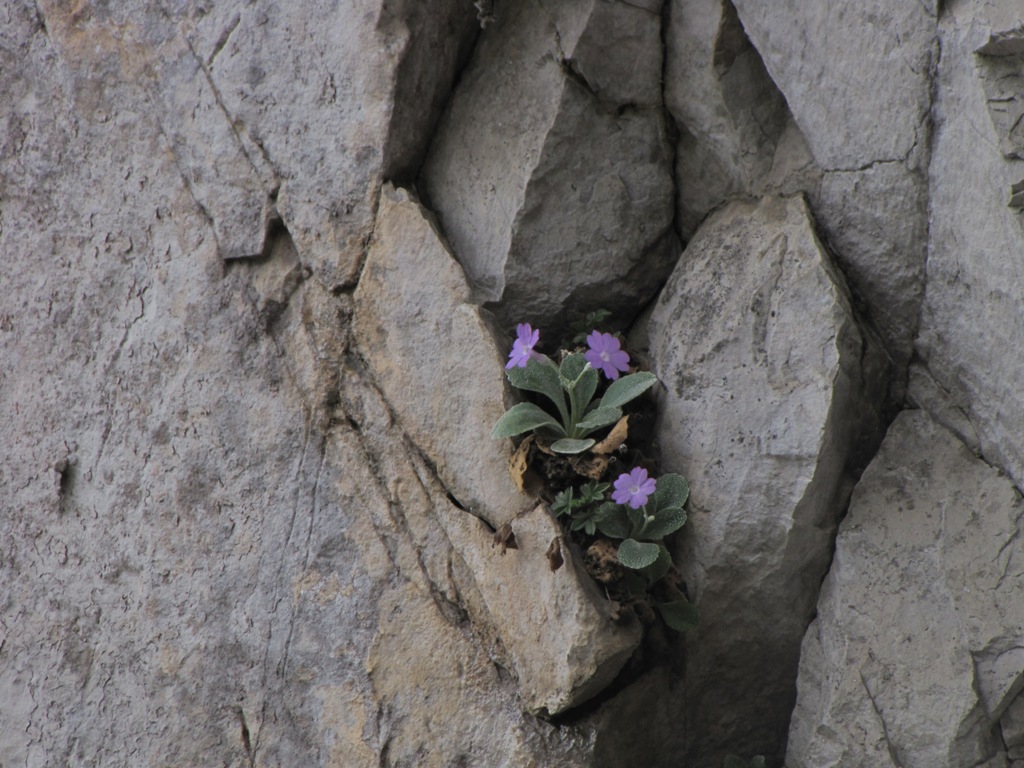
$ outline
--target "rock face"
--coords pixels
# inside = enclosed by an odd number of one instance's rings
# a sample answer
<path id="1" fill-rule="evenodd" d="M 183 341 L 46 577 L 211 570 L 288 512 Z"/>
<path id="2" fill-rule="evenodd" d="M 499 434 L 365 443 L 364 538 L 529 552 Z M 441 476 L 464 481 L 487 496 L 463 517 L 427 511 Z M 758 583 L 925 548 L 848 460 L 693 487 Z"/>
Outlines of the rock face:
<path id="1" fill-rule="evenodd" d="M 681 134 L 675 155 L 678 181 L 678 223 L 685 237 L 690 237 L 708 213 L 726 200 L 771 192 L 817 191 L 821 174 L 790 114 L 784 97 L 771 80 L 756 49 L 749 42 L 732 3 L 727 0 L 671 0 L 669 17 L 670 21 L 666 44 L 665 102 Z"/>
<path id="2" fill-rule="evenodd" d="M 358 347 L 381 394 L 392 405 L 398 424 L 431 464 L 456 502 L 490 523 L 490 529 L 444 504 L 439 529 L 425 532 L 424 547 L 444 530 L 466 569 L 460 589 L 477 630 L 494 638 L 519 682 L 520 693 L 528 710 L 554 715 L 585 701 L 609 684 L 641 641 L 638 621 L 611 622 L 611 606 L 565 545 L 565 567 L 551 571 L 546 554 L 553 541 L 562 539 L 561 529 L 544 507 L 536 507 L 513 485 L 508 469 L 508 441 L 493 441 L 485 428 L 473 438 L 465 434 L 465 423 L 491 425 L 503 414 L 503 369 L 483 311 L 467 303 L 469 289 L 461 270 L 443 244 L 425 212 L 404 190 L 384 187 L 375 235 L 355 299 L 354 330 Z M 492 533 L 508 523 L 518 547 L 496 556 Z M 444 568 L 433 577 L 441 582 L 446 576 Z"/>
<path id="3" fill-rule="evenodd" d="M 857 324 L 841 277 L 817 239 L 803 199 L 768 198 L 757 204 L 734 203 L 709 219 L 697 233 L 661 295 L 649 323 L 650 355 L 665 390 L 659 429 L 663 470 L 681 472 L 691 483 L 689 532 L 678 557 L 693 599 L 701 605 L 702 625 L 689 636 L 685 684 L 687 756 L 695 765 L 718 764 L 728 752 L 776 753 L 783 748 L 800 642 L 816 603 L 818 586 L 828 564 L 830 538 L 846 501 L 859 454 L 869 448 L 881 425 L 877 406 L 886 383 L 885 357 L 877 342 Z"/>
<path id="4" fill-rule="evenodd" d="M 596 0 L 568 3 L 528 0 L 504 5 L 484 34 L 441 122 L 422 171 L 422 187 L 480 301 L 490 303 L 504 325 L 528 321 L 548 328 L 599 307 L 632 314 L 651 297 L 678 253 L 673 227 L 672 155 L 657 84 L 661 68 L 660 3 L 627 3 Z"/>
<path id="5" fill-rule="evenodd" d="M 938 126 L 930 173 L 932 181 L 932 224 L 929 237 L 929 281 L 922 315 L 919 354 L 939 392 L 969 420 L 985 458 L 998 464 L 1020 485 L 1024 480 L 1024 398 L 1018 385 L 1024 364 L 1014 347 L 1024 328 L 1018 309 L 1024 297 L 1014 261 L 1005 255 L 1021 253 L 1022 225 L 1020 212 L 1007 206 L 1013 185 L 1024 179 L 1024 161 L 1006 155 L 1007 134 L 998 130 L 987 95 L 993 67 L 1011 66 L 1015 56 L 1001 57 L 976 52 L 991 49 L 996 41 L 1015 38 L 1016 7 L 1008 2 L 1000 6 L 980 6 L 985 12 L 972 13 L 973 3 L 950 13 L 942 25 L 943 56 L 938 73 L 939 93 L 936 108 Z M 923 387 L 914 392 L 915 400 L 930 406 L 938 399 Z M 964 146 L 975 146 L 976 151 L 965 153 Z"/>
<path id="6" fill-rule="evenodd" d="M 666 67 L 666 102 L 678 127 L 677 163 L 679 227 L 687 237 L 710 211 L 731 199 L 804 191 L 858 301 L 866 309 L 901 372 L 910 360 L 923 291 L 928 219 L 927 175 L 932 73 L 937 58 L 935 9 L 914 0 L 865 2 L 854 7 L 811 8 L 800 2 L 759 3 L 742 0 L 674 0 L 671 5 Z"/>
<path id="7" fill-rule="evenodd" d="M 398 419 L 418 447 L 436 462 L 436 468 L 458 503 L 498 528 L 534 505 L 514 485 L 507 469 L 510 453 L 507 441 L 492 441 L 486 432 L 470 440 L 464 433 L 465 423 L 494 424 L 505 411 L 503 367 L 495 339 L 481 310 L 469 303 L 470 291 L 460 267 L 451 256 L 423 210 L 407 193 L 389 186 L 383 190 L 375 236 L 355 299 L 355 328 L 361 351 L 386 399 L 393 404 Z"/>
<path id="8" fill-rule="evenodd" d="M 0 640 L 0 762 L 4 766 L 516 766 L 720 768 L 725 753 L 766 754 L 772 767 L 921 765 L 1024 767 L 1024 660 L 1021 656 L 1019 496 L 1024 477 L 1021 255 L 1024 251 L 1024 33 L 1018 0 L 865 0 L 859 4 L 733 0 L 316 0 L 296 5 L 262 0 L 7 0 L 0 4 Z M 502 374 L 512 324 L 531 320 L 553 342 L 574 319 L 604 307 L 662 377 L 661 468 L 690 478 L 690 521 L 671 544 L 704 621 L 685 639 L 612 603 L 580 567 L 579 544 L 508 477 L 509 448 L 488 433 L 511 397 Z M 907 407 L 855 495 L 823 597 L 817 597 L 851 488 L 880 441 L 886 417 Z"/>
<path id="9" fill-rule="evenodd" d="M 857 488 L 838 537 L 835 559 L 818 606 L 818 617 L 806 636 L 801 661 L 799 696 L 786 760 L 789 767 L 978 765 L 1003 750 L 999 721 L 1017 753 L 1020 743 L 1017 697 L 1024 683 L 1024 586 L 1018 545 L 1024 509 L 1020 495 L 1005 477 L 978 459 L 951 434 L 919 410 L 899 415 Z"/>

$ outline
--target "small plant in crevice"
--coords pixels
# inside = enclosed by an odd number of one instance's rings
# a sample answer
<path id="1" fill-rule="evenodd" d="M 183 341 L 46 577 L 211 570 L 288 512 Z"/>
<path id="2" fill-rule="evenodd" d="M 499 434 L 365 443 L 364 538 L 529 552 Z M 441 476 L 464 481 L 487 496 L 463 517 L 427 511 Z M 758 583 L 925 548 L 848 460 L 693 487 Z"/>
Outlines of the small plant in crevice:
<path id="1" fill-rule="evenodd" d="M 679 571 L 674 567 L 665 539 L 686 524 L 687 481 L 678 474 L 653 475 L 655 467 L 640 438 L 629 441 L 632 423 L 653 422 L 654 400 L 644 396 L 658 380 L 651 372 L 636 370 L 619 337 L 593 328 L 610 316 L 602 310 L 583 319 L 588 326 L 574 327 L 568 343 L 551 358 L 537 350 L 541 335 L 528 324 L 520 324 L 506 367 L 507 380 L 527 398 L 510 408 L 493 427 L 492 438 L 518 438 L 510 467 L 519 488 L 524 489 L 527 475 L 539 480 L 540 493 L 566 530 L 567 537 L 584 552 L 583 562 L 591 576 L 603 586 L 609 599 L 634 609 L 642 618 L 653 619 L 652 605 L 668 626 L 683 632 L 697 624 L 697 610 L 686 598 Z"/>

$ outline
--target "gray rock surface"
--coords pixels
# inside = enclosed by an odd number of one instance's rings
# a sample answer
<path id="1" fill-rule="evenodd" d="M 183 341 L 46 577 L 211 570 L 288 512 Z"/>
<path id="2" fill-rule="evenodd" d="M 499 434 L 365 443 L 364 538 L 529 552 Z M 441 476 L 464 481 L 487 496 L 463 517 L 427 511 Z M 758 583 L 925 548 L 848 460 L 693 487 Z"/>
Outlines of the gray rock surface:
<path id="1" fill-rule="evenodd" d="M 986 94 L 987 58 L 974 53 L 1013 28 L 1016 4 L 971 3 L 953 7 L 941 25 L 943 54 L 938 73 L 937 128 L 930 173 L 932 222 L 929 232 L 928 286 L 923 307 L 918 350 L 921 362 L 941 393 L 963 413 L 976 433 L 982 454 L 1022 485 L 1024 481 L 1024 397 L 1019 385 L 1024 369 L 1016 344 L 1024 331 L 1019 309 L 1024 298 L 1014 255 L 1021 253 L 1024 234 L 1020 213 L 1006 206 L 1012 185 L 1024 179 L 1024 161 L 1004 156 L 1003 139 L 991 118 Z M 935 399 L 919 388 L 913 393 L 928 404 Z"/>
<path id="2" fill-rule="evenodd" d="M 863 299 L 888 348 L 901 368 L 909 361 L 923 293 L 928 220 L 927 179 L 932 74 L 937 60 L 935 3 L 912 0 L 873 0 L 853 5 L 810 5 L 793 0 L 768 4 L 734 0 L 742 25 L 784 98 L 823 173 L 820 198 L 809 189 L 816 214 L 855 293 Z"/>
<path id="3" fill-rule="evenodd" d="M 816 190 L 821 176 L 782 96 L 771 80 L 757 51 L 750 44 L 732 4 L 727 0 L 671 0 L 666 41 L 665 102 L 680 132 L 675 158 L 678 186 L 678 224 L 684 237 L 690 237 L 707 214 L 727 200 L 761 194 Z"/>
<path id="4" fill-rule="evenodd" d="M 441 526 L 471 574 L 473 593 L 480 597 L 467 606 L 477 630 L 497 639 L 519 683 L 520 693 L 528 710 L 555 715 L 590 698 L 609 684 L 640 642 L 639 622 L 612 623 L 611 605 L 565 547 L 565 566 L 552 573 L 545 555 L 553 539 L 561 539 L 561 529 L 547 511 L 514 487 L 509 472 L 509 440 L 492 441 L 488 429 L 503 414 L 504 376 L 495 340 L 480 309 L 467 303 L 470 292 L 461 269 L 449 253 L 423 208 L 404 191 L 387 185 L 382 192 L 375 235 L 355 299 L 354 333 L 357 347 L 399 424 L 463 508 L 490 522 L 489 528 L 460 510 L 440 516 Z M 509 522 L 518 547 L 495 556 L 493 530 Z M 475 438 L 467 433 L 467 424 L 474 425 Z"/>
<path id="5" fill-rule="evenodd" d="M 886 365 L 851 305 L 870 319 L 894 359 L 896 404 L 909 359 L 909 401 L 930 415 L 902 416 L 863 488 L 844 538 L 818 619 L 805 641 L 792 755 L 829 765 L 837 739 L 856 746 L 842 765 L 933 764 L 1024 767 L 1015 484 L 1024 488 L 1022 321 L 1024 33 L 1018 0 L 867 0 L 863 4 L 689 0 L 316 0 L 303 4 L 193 0 L 10 0 L 0 4 L 0 737 L 2 765 L 513 766 L 720 768 L 724 751 L 782 757 L 789 705 L 796 697 L 797 650 L 854 471 L 873 449 Z M 605 305 L 622 329 L 638 314 L 665 386 L 661 438 L 667 465 L 692 479 L 691 521 L 674 545 L 705 623 L 683 642 L 666 628 L 616 620 L 563 536 L 564 566 L 551 572 L 544 552 L 560 531 L 538 501 L 514 490 L 505 467 L 508 447 L 487 437 L 506 397 L 501 370 L 509 338 L 494 332 L 485 303 L 505 330 L 531 319 L 551 340 L 574 315 Z M 893 510 L 863 503 L 897 498 L 907 519 L 941 507 L 947 515 L 902 529 Z M 912 553 L 851 576 L 855 558 L 895 548 Z M 491 527 L 508 522 L 520 548 L 500 551 Z M 862 618 L 897 605 L 897 614 L 869 635 Z M 908 654 L 895 629 L 909 624 L 925 651 Z M 650 302 L 693 235 L 661 302 Z M 865 600 L 864 579 L 876 579 L 887 600 Z M 812 233 L 814 223 L 836 258 L 833 266 Z M 763 200 L 798 190 L 808 199 Z"/>
<path id="6" fill-rule="evenodd" d="M 405 431 L 432 462 L 459 504 L 497 528 L 535 504 L 515 487 L 507 467 L 511 453 L 509 441 L 491 440 L 488 429 L 504 414 L 506 389 L 501 353 L 483 312 L 469 302 L 470 292 L 461 268 L 448 251 L 425 211 L 404 191 L 388 185 L 382 191 L 375 235 L 355 297 L 355 326 L 359 348 L 385 398 L 389 401 Z M 466 434 L 466 423 L 486 426 L 475 438 Z"/>
<path id="7" fill-rule="evenodd" d="M 804 200 L 767 198 L 758 203 L 734 203 L 709 218 L 695 236 L 660 297 L 648 324 L 653 368 L 665 386 L 659 428 L 663 471 L 677 471 L 689 479 L 691 490 L 688 530 L 677 558 L 703 619 L 699 628 L 688 635 L 685 687 L 687 759 L 697 765 L 718 764 L 728 752 L 775 755 L 783 749 L 800 642 L 812 615 L 820 582 L 829 562 L 831 537 L 851 487 L 851 473 L 880 430 L 878 406 L 888 370 L 878 343 L 860 328 L 840 275 L 816 237 Z"/>
<path id="8" fill-rule="evenodd" d="M 441 121 L 422 172 L 422 190 L 473 287 L 478 301 L 491 303 L 502 324 L 530 321 L 536 326 L 554 327 L 568 318 L 602 306 L 629 316 L 652 296 L 677 255 L 673 218 L 672 149 L 667 134 L 657 82 L 661 67 L 660 6 L 590 0 L 568 3 L 527 0 L 502 7 L 494 24 L 487 27 Z"/>
<path id="9" fill-rule="evenodd" d="M 834 563 L 822 590 L 817 619 L 805 638 L 797 702 L 786 763 L 793 768 L 816 766 L 974 766 L 996 756 L 1004 746 L 995 725 L 1004 717 L 1006 734 L 1013 738 L 1011 705 L 1024 684 L 1024 579 L 1018 546 L 1024 509 L 1019 492 L 1000 472 L 980 461 L 952 435 L 921 411 L 906 411 L 894 421 L 880 451 L 859 482 L 838 537 Z"/>
<path id="10" fill-rule="evenodd" d="M 445 536 L 437 516 L 467 514 L 451 506 L 440 483 L 348 351 L 353 300 L 315 269 L 312 252 L 282 231 L 269 237 L 265 258 L 229 261 L 211 216 L 236 217 L 235 207 L 204 209 L 185 176 L 158 108 L 144 109 L 148 83 L 136 85 L 131 66 L 150 61 L 98 6 L 38 9 L 31 3 L 5 5 L 0 32 L 4 113 L 0 139 L 0 248 L 9 255 L 0 266 L 0 446 L 0 757 L 5 765 L 395 765 L 585 764 L 595 736 L 591 725 L 555 727 L 527 715 L 510 677 L 495 666 L 491 647 L 467 619 L 461 592 L 472 590 L 472 575 Z M 250 224 L 262 233 L 262 212 L 253 208 Z M 225 183 L 219 166 L 202 183 Z"/>
<path id="11" fill-rule="evenodd" d="M 193 77 L 204 89 L 191 88 L 171 72 L 162 72 L 159 91 L 169 95 L 192 89 L 200 110 L 212 111 L 245 152 L 244 169 L 255 168 L 305 260 L 328 286 L 347 286 L 355 281 L 373 225 L 377 197 L 382 177 L 413 173 L 458 67 L 477 31 L 472 5 L 454 0 L 431 3 L 429 15 L 417 3 L 350 0 L 324 0 L 298 5 L 259 0 L 246 4 L 181 3 L 166 11 L 154 3 L 150 15 L 172 17 L 167 33 L 185 53 L 186 65 L 199 70 Z M 209 150 L 206 157 L 180 159 L 183 174 L 203 173 L 202 159 L 216 168 L 227 164 Z M 186 136 L 190 147 L 203 145 L 206 134 L 199 125 Z M 188 103 L 183 102 L 167 108 L 168 119 L 181 120 Z"/>

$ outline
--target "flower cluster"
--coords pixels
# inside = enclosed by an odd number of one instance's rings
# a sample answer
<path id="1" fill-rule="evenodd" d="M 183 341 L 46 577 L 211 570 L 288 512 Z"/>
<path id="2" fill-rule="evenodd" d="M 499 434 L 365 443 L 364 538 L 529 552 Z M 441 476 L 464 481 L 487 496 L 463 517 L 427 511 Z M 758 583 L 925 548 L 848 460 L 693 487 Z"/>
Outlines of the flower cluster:
<path id="1" fill-rule="evenodd" d="M 609 380 L 618 380 L 620 372 L 628 372 L 630 360 L 628 353 L 621 349 L 621 342 L 611 334 L 599 332 L 595 330 L 585 338 L 589 349 L 584 355 L 584 359 L 591 367 L 602 371 Z M 539 341 L 539 331 L 532 328 L 529 323 L 517 324 L 517 337 L 509 354 L 506 369 L 515 367 L 524 368 L 531 359 L 541 359 L 541 355 L 533 349 Z"/>
<path id="2" fill-rule="evenodd" d="M 622 408 L 645 393 L 658 381 L 650 371 L 631 371 L 631 358 L 615 335 L 586 328 L 598 323 L 594 312 L 574 328 L 569 347 L 553 359 L 537 350 L 541 334 L 528 323 L 520 323 L 504 369 L 509 383 L 526 396 L 499 419 L 490 433 L 495 440 L 530 434 L 519 442 L 512 466 L 520 489 L 525 472 L 530 468 L 542 471 L 550 481 L 551 512 L 563 521 L 568 533 L 588 549 L 584 559 L 593 578 L 609 586 L 616 599 L 637 600 L 646 592 L 668 626 L 684 632 L 697 624 L 697 611 L 673 582 L 671 554 L 664 540 L 684 525 L 689 487 L 684 477 L 671 473 L 652 478 L 645 467 L 624 463 L 643 460 L 638 451 L 625 449 L 630 419 Z M 619 473 L 613 483 L 604 481 L 612 461 L 631 470 Z M 608 551 L 612 553 L 613 570 L 603 570 Z M 572 476 L 589 478 L 587 482 L 566 480 L 566 471 Z M 586 350 L 576 348 L 585 340 Z M 532 457 L 545 454 L 541 462 Z"/>

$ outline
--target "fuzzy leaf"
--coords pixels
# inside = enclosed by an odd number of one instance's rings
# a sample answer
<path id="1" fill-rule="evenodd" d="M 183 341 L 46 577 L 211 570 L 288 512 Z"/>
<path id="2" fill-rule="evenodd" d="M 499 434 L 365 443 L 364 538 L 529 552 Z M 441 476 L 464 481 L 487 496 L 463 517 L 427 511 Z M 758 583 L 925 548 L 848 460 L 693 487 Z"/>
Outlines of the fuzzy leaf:
<path id="1" fill-rule="evenodd" d="M 667 549 L 664 545 L 660 545 L 658 556 L 654 563 L 642 569 L 641 572 L 648 580 L 652 584 L 656 582 L 665 576 L 672 564 L 671 556 Z"/>
<path id="2" fill-rule="evenodd" d="M 547 427 L 555 429 L 564 435 L 564 430 L 553 417 L 538 406 L 532 403 L 519 403 L 511 408 L 498 420 L 492 431 L 492 437 L 496 439 L 511 437 L 541 427 Z"/>
<path id="3" fill-rule="evenodd" d="M 576 399 L 578 408 L 580 413 L 584 412 L 590 404 L 599 383 L 599 375 L 597 370 L 590 368 L 583 372 L 574 390 L 573 394 Z"/>
<path id="4" fill-rule="evenodd" d="M 666 509 L 659 509 L 656 513 L 652 522 L 648 525 L 643 537 L 646 540 L 659 540 L 682 527 L 688 518 L 685 511 L 678 507 L 671 507 Z"/>
<path id="5" fill-rule="evenodd" d="M 564 424 L 568 422 L 569 416 L 565 398 L 558 370 L 552 361 L 546 358 L 542 360 L 529 360 L 524 368 L 514 367 L 506 370 L 506 374 L 509 381 L 513 386 L 521 390 L 536 392 L 544 395 L 556 406 Z"/>
<path id="6" fill-rule="evenodd" d="M 658 608 L 666 624 L 673 629 L 682 632 L 695 628 L 699 622 L 699 613 L 698 608 L 684 599 L 667 603 L 659 604 Z"/>
<path id="7" fill-rule="evenodd" d="M 551 444 L 550 449 L 556 453 L 563 454 L 576 454 L 581 453 L 594 445 L 595 441 L 589 438 L 583 439 L 577 439 L 563 438 Z"/>
<path id="8" fill-rule="evenodd" d="M 689 488 L 687 480 L 674 472 L 657 477 L 656 488 L 654 495 L 655 509 L 659 510 L 684 506 L 689 496 Z"/>
<path id="9" fill-rule="evenodd" d="M 586 366 L 586 361 L 582 353 L 571 353 L 563 360 L 559 369 L 559 373 L 563 380 L 566 388 L 581 374 Z"/>
<path id="10" fill-rule="evenodd" d="M 660 549 L 659 544 L 639 542 L 627 537 L 620 545 L 618 551 L 619 562 L 624 566 L 636 570 L 642 569 L 654 563 L 658 558 Z"/>
<path id="11" fill-rule="evenodd" d="M 602 533 L 610 538 L 619 539 L 623 539 L 628 538 L 631 529 L 631 525 L 624 508 L 612 502 L 609 502 L 601 506 L 607 509 L 607 513 L 599 523 L 598 526 Z"/>
<path id="12" fill-rule="evenodd" d="M 600 402 L 599 407 L 620 407 L 639 396 L 657 382 L 657 378 L 654 374 L 647 372 L 638 372 L 623 377 L 611 383 Z"/>
<path id="13" fill-rule="evenodd" d="M 577 434 L 581 434 L 585 435 L 597 429 L 608 426 L 617 422 L 622 416 L 622 411 L 618 408 L 600 407 L 593 410 L 588 414 L 576 426 Z"/>

